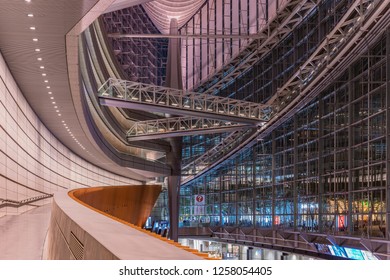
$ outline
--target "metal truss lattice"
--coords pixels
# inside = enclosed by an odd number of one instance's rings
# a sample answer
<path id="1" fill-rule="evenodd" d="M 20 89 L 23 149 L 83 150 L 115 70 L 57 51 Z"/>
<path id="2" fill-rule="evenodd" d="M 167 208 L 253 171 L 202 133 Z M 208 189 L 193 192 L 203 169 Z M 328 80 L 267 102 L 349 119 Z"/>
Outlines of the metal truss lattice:
<path id="1" fill-rule="evenodd" d="M 275 112 L 279 112 L 284 108 L 292 104 L 294 100 L 304 94 L 304 90 L 309 83 L 320 73 L 325 73 L 330 71 L 332 65 L 336 63 L 338 59 L 349 49 L 345 46 L 355 43 L 359 40 L 359 34 L 356 33 L 364 26 L 375 20 L 372 15 L 374 12 L 378 14 L 389 6 L 386 1 L 376 0 L 360 0 L 353 3 L 349 9 L 340 20 L 334 29 L 328 34 L 326 38 L 316 50 L 299 69 L 283 86 L 278 89 L 276 93 L 267 103 L 273 105 Z"/>
<path id="2" fill-rule="evenodd" d="M 352 46 L 360 41 L 364 34 L 364 30 L 368 30 L 369 26 L 377 20 L 377 17 L 381 17 L 389 7 L 387 1 L 375 0 L 363 0 L 354 2 L 335 27 L 327 36 L 327 38 L 306 61 L 301 67 L 299 71 L 284 85 L 278 89 L 277 93 L 267 102 L 274 110 L 270 115 L 271 117 L 270 122 L 276 122 L 287 110 L 297 110 L 297 105 L 303 97 L 318 80 L 320 76 L 324 76 L 328 74 L 340 59 L 350 50 Z M 222 158 L 222 146 L 235 144 L 234 151 L 240 142 L 235 141 L 236 133 L 232 133 L 219 145 L 208 151 L 206 156 L 202 156 L 192 163 L 182 169 L 196 167 L 196 175 L 187 177 L 183 180 L 184 184 L 203 173 L 202 167 L 205 169 L 214 166 L 210 158 Z M 253 133 L 252 138 L 269 128 L 264 126 L 258 130 L 258 133 Z"/>
<path id="3" fill-rule="evenodd" d="M 202 118 L 188 117 L 176 117 L 174 118 L 169 118 L 153 120 L 141 121 L 134 123 L 127 133 L 127 137 L 128 141 L 146 140 L 182 136 L 216 133 L 220 133 L 233 130 L 235 131 L 248 128 L 248 125 L 244 125 L 237 123 L 233 123 L 229 121 L 225 121 Z"/>
<path id="4" fill-rule="evenodd" d="M 226 120 L 255 125 L 261 125 L 270 118 L 272 111 L 271 106 L 266 106 L 262 104 L 240 100 L 197 93 L 140 83 L 110 78 L 100 87 L 99 91 L 100 103 L 104 105 L 152 111 L 173 114 L 208 118 Z"/>
<path id="5" fill-rule="evenodd" d="M 313 11 L 320 1 L 316 0 L 296 0 L 294 1 L 289 1 L 284 9 L 280 11 L 274 19 L 267 24 L 257 36 L 259 37 L 250 43 L 248 47 L 241 51 L 239 55 L 234 58 L 221 69 L 220 71 L 209 77 L 208 82 L 195 86 L 198 92 L 202 92 L 216 94 L 242 75 L 246 70 L 252 67 L 265 55 L 289 34 L 302 20 L 304 18 Z"/>

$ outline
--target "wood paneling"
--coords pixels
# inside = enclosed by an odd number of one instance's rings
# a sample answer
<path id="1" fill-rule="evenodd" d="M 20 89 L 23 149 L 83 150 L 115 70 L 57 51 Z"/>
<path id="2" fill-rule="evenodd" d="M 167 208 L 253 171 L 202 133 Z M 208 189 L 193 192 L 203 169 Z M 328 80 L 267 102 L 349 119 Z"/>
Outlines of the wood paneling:
<path id="1" fill-rule="evenodd" d="M 77 200 L 90 207 L 98 210 L 122 220 L 141 227 L 144 225 L 161 191 L 161 185 L 135 185 L 133 186 L 120 186 L 98 187 L 86 188 L 73 190 L 69 192 L 69 195 Z"/>

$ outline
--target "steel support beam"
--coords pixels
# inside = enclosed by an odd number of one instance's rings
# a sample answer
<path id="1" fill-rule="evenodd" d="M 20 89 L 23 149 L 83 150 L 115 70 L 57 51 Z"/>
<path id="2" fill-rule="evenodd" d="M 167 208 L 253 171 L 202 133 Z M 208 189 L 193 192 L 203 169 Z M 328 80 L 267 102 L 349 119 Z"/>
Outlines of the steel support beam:
<path id="1" fill-rule="evenodd" d="M 190 92 L 178 89 L 145 84 L 122 80 L 110 78 L 99 88 L 99 97 L 101 105 L 120 107 L 134 109 L 171 114 L 192 116 L 226 120 L 251 124 L 261 124 L 269 119 L 272 111 L 271 107 L 257 103 L 234 99 Z"/>
<path id="2" fill-rule="evenodd" d="M 176 35 L 166 34 L 129 34 L 113 33 L 109 33 L 108 37 L 119 39 L 147 38 L 158 39 L 162 38 L 175 39 L 261 39 L 265 37 L 265 35 L 260 33 L 252 34 L 180 34 Z"/>
<path id="3" fill-rule="evenodd" d="M 238 123 L 234 123 L 223 121 L 203 118 L 185 117 L 172 117 L 174 118 L 169 118 L 136 122 L 127 132 L 127 137 L 128 141 L 133 141 L 157 139 L 171 137 L 194 135 L 204 134 L 221 133 L 234 130 L 235 131 L 245 129 L 249 127 L 248 125 L 243 125 Z"/>
<path id="4" fill-rule="evenodd" d="M 291 116 L 302 107 L 306 100 L 311 98 L 313 94 L 310 90 L 322 79 L 328 75 L 337 64 L 341 60 L 348 56 L 348 52 L 357 44 L 361 41 L 367 31 L 383 16 L 384 21 L 386 21 L 385 17 L 389 9 L 388 3 L 378 0 L 364 0 L 354 2 L 333 30 L 329 34 L 327 38 L 308 59 L 297 73 L 293 75 L 291 79 L 281 87 L 268 103 L 275 110 L 270 115 L 270 119 L 265 125 L 260 127 L 258 133 L 254 133 L 250 138 L 252 144 L 256 137 L 268 134 L 272 129 Z M 204 174 L 205 170 L 200 170 L 200 166 L 210 168 L 216 165 L 204 158 L 204 164 L 197 165 L 198 175 Z M 198 176 L 192 176 L 185 178 L 184 183 L 187 183 Z M 312 62 L 314 61 L 320 62 L 319 56 L 327 61 L 319 65 Z M 217 154 L 218 147 L 212 151 Z M 231 154 L 237 149 L 235 148 L 229 153 Z"/>
<path id="5" fill-rule="evenodd" d="M 313 11 L 319 1 L 315 0 L 307 1 L 294 0 L 289 2 L 283 10 L 279 12 L 275 18 L 264 27 L 258 35 L 259 37 L 251 42 L 250 45 L 237 56 L 228 63 L 219 71 L 210 76 L 209 80 L 201 85 L 197 85 L 194 87 L 197 91 L 211 93 L 215 94 L 240 76 L 244 72 L 256 63 L 291 32 L 302 20 L 305 17 Z"/>

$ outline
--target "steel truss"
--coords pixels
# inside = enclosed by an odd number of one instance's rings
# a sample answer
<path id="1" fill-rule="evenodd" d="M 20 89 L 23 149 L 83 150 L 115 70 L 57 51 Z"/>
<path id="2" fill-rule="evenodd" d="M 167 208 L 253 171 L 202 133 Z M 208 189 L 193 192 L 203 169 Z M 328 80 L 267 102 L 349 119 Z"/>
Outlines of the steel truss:
<path id="1" fill-rule="evenodd" d="M 308 83 L 322 71 L 330 71 L 330 63 L 334 63 L 338 62 L 334 59 L 347 44 L 351 44 L 357 30 L 361 28 L 372 11 L 376 10 L 377 13 L 384 9 L 388 5 L 386 1 L 376 0 L 362 0 L 354 2 L 346 13 L 333 30 L 328 34 L 326 38 L 316 50 L 299 69 L 282 87 L 278 89 L 276 93 L 266 104 L 273 105 L 276 114 L 289 104 L 292 104 L 292 100 L 303 94 L 303 90 Z"/>
<path id="2" fill-rule="evenodd" d="M 360 0 L 354 2 L 335 27 L 329 34 L 326 39 L 307 60 L 285 85 L 278 89 L 276 94 L 266 103 L 275 109 L 271 114 L 270 123 L 276 122 L 289 110 L 298 103 L 315 83 L 322 77 L 329 73 L 335 65 L 353 44 L 357 44 L 363 35 L 363 31 L 367 29 L 383 11 L 389 8 L 387 1 L 375 0 Z M 221 144 L 213 148 L 207 153 L 211 159 L 218 155 L 224 158 L 227 156 L 219 152 L 219 147 L 226 145 L 237 147 L 240 142 L 236 142 L 233 137 L 227 137 Z M 198 159 L 196 164 L 198 172 L 196 176 L 185 177 L 182 183 L 186 183 L 198 176 L 204 173 L 205 170 L 199 170 L 201 166 L 208 168 L 215 166 L 208 158 L 203 156 Z M 264 131 L 269 131 L 270 127 L 267 125 L 260 127 L 259 131 L 248 138 L 254 138 L 258 135 L 264 134 Z M 230 153 L 231 154 L 238 149 L 235 147 Z M 297 106 L 292 110 L 298 110 Z M 231 145 L 235 142 L 237 146 Z"/>
<path id="3" fill-rule="evenodd" d="M 272 110 L 270 106 L 257 103 L 223 97 L 214 96 L 170 88 L 110 78 L 99 88 L 99 96 L 101 105 L 113 106 L 172 114 L 211 118 L 255 125 L 263 125 L 265 121 L 269 120 Z"/>
<path id="4" fill-rule="evenodd" d="M 187 117 L 177 117 L 175 118 L 170 118 L 151 120 L 137 122 L 127 131 L 127 137 L 128 141 L 136 141 L 172 137 L 215 133 L 220 133 L 235 130 L 235 131 L 245 129 L 249 127 L 248 125 L 244 125 L 227 121 L 216 120 L 203 118 Z"/>
<path id="5" fill-rule="evenodd" d="M 185 182 L 192 179 L 201 172 L 203 171 L 211 165 L 211 163 L 215 163 L 223 156 L 227 154 L 236 147 L 242 142 L 250 135 L 254 132 L 254 130 L 249 129 L 243 133 L 239 131 L 236 131 L 230 134 L 222 141 L 212 148 L 193 161 L 186 165 L 182 167 L 183 182 Z"/>
<path id="6" fill-rule="evenodd" d="M 202 92 L 216 94 L 237 79 L 244 72 L 252 67 L 264 56 L 291 32 L 302 20 L 304 18 L 313 11 L 320 1 L 318 0 L 306 0 L 302 1 L 298 0 L 294 0 L 289 2 L 283 10 L 278 13 L 275 19 L 267 24 L 258 35 L 258 38 L 252 41 L 247 48 L 240 52 L 240 54 L 234 58 L 228 63 L 217 73 L 210 75 L 209 80 L 201 85 L 194 86 L 197 92 Z"/>

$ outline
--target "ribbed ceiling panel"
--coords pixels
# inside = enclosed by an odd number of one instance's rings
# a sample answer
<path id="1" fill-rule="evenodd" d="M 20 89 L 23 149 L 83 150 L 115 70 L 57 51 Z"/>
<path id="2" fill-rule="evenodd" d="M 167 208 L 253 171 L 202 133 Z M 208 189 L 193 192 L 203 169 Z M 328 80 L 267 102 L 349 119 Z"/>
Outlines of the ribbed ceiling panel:
<path id="1" fill-rule="evenodd" d="M 169 34 L 169 24 L 171 18 L 177 18 L 179 28 L 190 19 L 206 0 L 157 0 L 147 3 L 143 4 L 143 6 L 146 11 L 151 19 L 159 30 L 164 34 Z"/>

